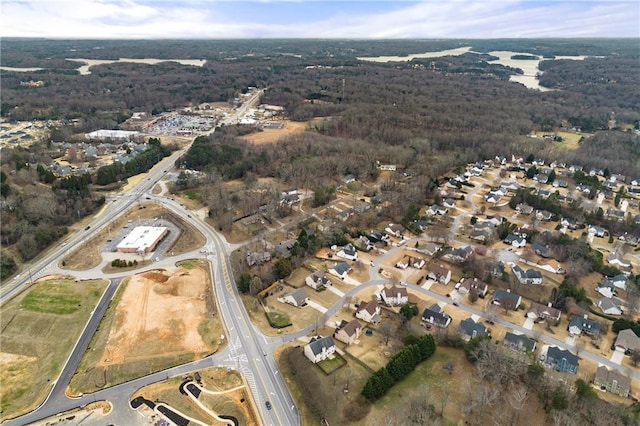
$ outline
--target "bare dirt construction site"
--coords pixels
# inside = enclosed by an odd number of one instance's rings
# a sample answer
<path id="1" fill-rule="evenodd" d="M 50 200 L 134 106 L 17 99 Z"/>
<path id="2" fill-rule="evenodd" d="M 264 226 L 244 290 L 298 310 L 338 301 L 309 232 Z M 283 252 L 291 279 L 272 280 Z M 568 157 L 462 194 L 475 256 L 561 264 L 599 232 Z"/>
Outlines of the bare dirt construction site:
<path id="1" fill-rule="evenodd" d="M 265 128 L 259 132 L 244 136 L 242 138 L 256 145 L 275 142 L 282 138 L 299 133 L 301 133 L 307 130 L 308 126 L 314 122 L 314 120 L 307 122 L 296 122 L 288 120 L 284 120 L 276 122 L 284 124 L 282 128 Z"/>
<path id="2" fill-rule="evenodd" d="M 119 290 L 88 350 L 76 375 L 71 384 L 72 392 L 86 392 L 118 383 L 175 365 L 197 359 L 217 351 L 223 329 L 217 314 L 205 262 L 192 261 L 185 263 L 174 272 L 154 271 L 132 276 Z"/>

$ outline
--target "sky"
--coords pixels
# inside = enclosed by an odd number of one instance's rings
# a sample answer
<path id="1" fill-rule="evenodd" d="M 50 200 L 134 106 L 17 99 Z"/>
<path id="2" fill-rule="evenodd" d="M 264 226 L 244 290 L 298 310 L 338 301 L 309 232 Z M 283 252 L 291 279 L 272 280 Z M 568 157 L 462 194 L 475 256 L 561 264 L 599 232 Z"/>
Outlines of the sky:
<path id="1" fill-rule="evenodd" d="M 537 0 L 533 1 L 507 0 L 383 0 L 378 1 L 306 0 L 256 0 L 252 1 L 214 0 L 1 0 L 0 5 L 0 37 L 30 37 L 100 39 L 190 39 L 194 38 L 217 39 L 244 38 L 350 38 L 373 39 L 434 38 L 527 38 L 550 37 L 640 37 L 640 0 Z"/>

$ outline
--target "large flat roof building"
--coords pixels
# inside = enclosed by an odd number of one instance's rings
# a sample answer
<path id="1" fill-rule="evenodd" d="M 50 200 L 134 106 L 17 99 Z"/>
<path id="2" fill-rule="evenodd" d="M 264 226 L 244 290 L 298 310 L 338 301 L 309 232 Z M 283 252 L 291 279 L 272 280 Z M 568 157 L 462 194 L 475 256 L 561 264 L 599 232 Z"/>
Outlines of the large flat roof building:
<path id="1" fill-rule="evenodd" d="M 137 226 L 117 245 L 117 251 L 123 253 L 148 253 L 154 250 L 156 246 L 168 232 L 168 227 Z"/>

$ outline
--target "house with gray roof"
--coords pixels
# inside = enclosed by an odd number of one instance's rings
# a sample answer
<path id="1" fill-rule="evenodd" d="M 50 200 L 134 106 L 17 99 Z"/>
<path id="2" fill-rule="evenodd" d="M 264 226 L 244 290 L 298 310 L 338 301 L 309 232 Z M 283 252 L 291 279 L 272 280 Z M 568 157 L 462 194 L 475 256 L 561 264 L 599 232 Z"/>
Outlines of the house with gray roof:
<path id="1" fill-rule="evenodd" d="M 603 297 L 598 300 L 596 304 L 603 313 L 607 315 L 613 315 L 618 316 L 622 315 L 624 310 L 623 305 L 621 300 L 617 298 L 611 298 Z"/>
<path id="2" fill-rule="evenodd" d="M 559 372 L 565 372 L 575 374 L 577 373 L 578 363 L 579 360 L 577 356 L 571 353 L 570 351 L 561 349 L 555 346 L 550 346 L 547 351 L 546 358 L 546 363 Z"/>
<path id="3" fill-rule="evenodd" d="M 330 268 L 328 272 L 334 275 L 343 280 L 347 277 L 348 274 L 351 270 L 351 268 L 347 262 L 338 262 L 331 268 Z"/>
<path id="4" fill-rule="evenodd" d="M 304 354 L 314 364 L 326 359 L 332 357 L 336 350 L 335 342 L 332 336 L 314 336 L 304 348 Z"/>
<path id="5" fill-rule="evenodd" d="M 570 334 L 577 336 L 583 334 L 591 336 L 597 335 L 600 331 L 602 325 L 597 321 L 589 319 L 586 314 L 583 316 L 575 315 L 571 317 L 571 319 L 567 329 Z"/>
<path id="6" fill-rule="evenodd" d="M 324 272 L 320 271 L 316 271 L 305 278 L 305 284 L 316 290 L 320 290 L 326 288 L 326 286 L 331 285 L 330 280 L 326 276 Z"/>
<path id="7" fill-rule="evenodd" d="M 356 260 L 358 256 L 357 249 L 350 243 L 349 243 L 336 253 L 337 256 L 343 258 L 350 260 Z"/>
<path id="8" fill-rule="evenodd" d="M 489 332 L 487 328 L 481 322 L 477 322 L 470 318 L 466 318 L 460 322 L 457 330 L 459 334 L 463 340 L 468 341 L 474 338 L 488 336 Z"/>
<path id="9" fill-rule="evenodd" d="M 638 337 L 632 329 L 626 329 L 619 332 L 615 342 L 615 348 L 624 352 L 628 354 L 636 352 L 640 352 L 640 337 Z"/>
<path id="10" fill-rule="evenodd" d="M 521 304 L 522 298 L 518 295 L 507 290 L 498 289 L 492 297 L 491 302 L 492 304 L 503 307 L 505 309 L 513 310 L 517 310 Z"/>
<path id="11" fill-rule="evenodd" d="M 550 321 L 555 324 L 559 322 L 561 315 L 561 311 L 558 309 L 552 307 L 551 303 L 546 305 L 535 302 L 532 302 L 528 311 L 527 316 L 531 318 L 535 318 Z"/>
<path id="12" fill-rule="evenodd" d="M 533 243 L 532 246 L 533 249 L 536 254 L 544 258 L 550 258 L 553 254 L 550 248 L 541 244 L 537 243 Z"/>
<path id="13" fill-rule="evenodd" d="M 616 370 L 610 370 L 604 366 L 600 366 L 596 371 L 595 377 L 593 381 L 594 385 L 600 387 L 600 389 L 620 396 L 626 398 L 629 396 L 631 388 L 631 382 L 630 378 L 623 375 Z"/>
<path id="14" fill-rule="evenodd" d="M 309 299 L 309 297 L 305 289 L 301 287 L 277 299 L 281 302 L 289 304 L 296 307 L 304 307 Z"/>
<path id="15" fill-rule="evenodd" d="M 513 273 L 521 284 L 531 284 L 538 285 L 542 284 L 543 277 L 541 272 L 533 269 L 529 269 L 525 271 L 517 265 L 514 265 L 512 268 Z"/>
<path id="16" fill-rule="evenodd" d="M 514 247 L 519 248 L 526 246 L 526 242 L 527 242 L 526 238 L 512 234 L 508 234 L 504 239 L 504 243 L 510 245 Z"/>
<path id="17" fill-rule="evenodd" d="M 515 350 L 520 351 L 535 351 L 536 345 L 536 341 L 530 338 L 523 334 L 517 334 L 510 332 L 506 332 L 505 336 L 503 340 L 503 344 Z"/>

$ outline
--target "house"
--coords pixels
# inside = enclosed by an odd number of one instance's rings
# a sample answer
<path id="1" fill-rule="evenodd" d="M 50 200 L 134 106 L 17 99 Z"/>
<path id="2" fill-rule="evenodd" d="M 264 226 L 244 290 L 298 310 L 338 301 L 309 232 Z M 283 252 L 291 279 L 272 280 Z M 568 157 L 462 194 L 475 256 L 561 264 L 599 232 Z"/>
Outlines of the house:
<path id="1" fill-rule="evenodd" d="M 506 238 L 504 239 L 504 243 L 505 243 L 514 247 L 519 248 L 526 246 L 526 244 L 527 240 L 523 237 L 518 236 L 513 234 L 508 234 Z"/>
<path id="2" fill-rule="evenodd" d="M 600 387 L 600 389 L 620 396 L 626 398 L 629 396 L 631 388 L 631 382 L 630 378 L 623 375 L 616 370 L 610 370 L 603 366 L 599 366 L 596 371 L 595 377 L 593 381 L 594 385 Z"/>
<path id="3" fill-rule="evenodd" d="M 385 242 L 385 243 L 389 241 L 389 235 L 385 232 L 377 230 L 372 230 L 367 238 L 372 242 Z"/>
<path id="4" fill-rule="evenodd" d="M 421 219 L 417 219 L 413 221 L 413 225 L 422 232 L 423 232 L 428 228 L 429 222 L 426 220 Z"/>
<path id="5" fill-rule="evenodd" d="M 421 325 L 430 324 L 442 328 L 446 328 L 451 322 L 453 318 L 449 315 L 444 313 L 441 307 L 437 304 L 433 304 L 433 305 L 425 309 L 422 315 L 421 320 Z"/>
<path id="6" fill-rule="evenodd" d="M 521 284 L 531 284 L 538 285 L 542 284 L 543 275 L 537 270 L 529 269 L 525 271 L 517 265 L 514 265 L 512 268 L 513 273 Z"/>
<path id="7" fill-rule="evenodd" d="M 326 359 L 332 357 L 336 350 L 335 343 L 332 336 L 324 336 L 326 337 L 316 336 L 311 338 L 308 344 L 304 348 L 304 354 L 314 364 Z"/>
<path id="8" fill-rule="evenodd" d="M 619 236 L 618 238 L 619 240 L 624 242 L 627 244 L 632 246 L 636 246 L 639 242 L 639 238 L 634 235 L 628 234 L 626 231 L 624 234 Z"/>
<path id="9" fill-rule="evenodd" d="M 536 174 L 533 178 L 534 181 L 536 181 L 541 184 L 547 184 L 549 176 L 545 174 Z"/>
<path id="10" fill-rule="evenodd" d="M 336 254 L 339 257 L 344 258 L 350 260 L 356 260 L 358 256 L 357 249 L 350 243 L 341 248 Z"/>
<path id="11" fill-rule="evenodd" d="M 606 232 L 606 229 L 602 227 L 594 225 L 589 225 L 588 230 L 589 235 L 591 235 L 595 237 L 604 237 Z"/>
<path id="12" fill-rule="evenodd" d="M 536 345 L 536 341 L 530 338 L 523 334 L 517 334 L 510 332 L 506 332 L 503 341 L 505 345 L 513 349 L 520 351 L 535 351 Z"/>
<path id="13" fill-rule="evenodd" d="M 286 240 L 282 241 L 275 246 L 274 249 L 278 254 L 284 257 L 288 257 L 292 256 L 290 251 L 297 242 L 297 239 L 288 239 L 290 240 Z"/>
<path id="14" fill-rule="evenodd" d="M 344 184 L 348 184 L 356 181 L 357 180 L 356 177 L 352 174 L 348 174 L 342 178 L 342 183 Z"/>
<path id="15" fill-rule="evenodd" d="M 428 278 L 446 285 L 450 281 L 451 277 L 451 270 L 447 268 L 442 265 L 432 265 L 428 267 L 427 278 Z"/>
<path id="16" fill-rule="evenodd" d="M 458 333 L 464 341 L 468 341 L 474 338 L 488 336 L 489 332 L 488 330 L 482 323 L 474 321 L 472 318 L 468 318 L 461 321 L 458 327 Z"/>
<path id="17" fill-rule="evenodd" d="M 485 199 L 487 202 L 495 205 L 496 204 L 500 201 L 503 195 L 500 192 L 496 191 L 490 191 L 486 194 Z"/>
<path id="18" fill-rule="evenodd" d="M 547 351 L 546 358 L 546 363 L 559 372 L 565 372 L 575 374 L 577 373 L 578 363 L 578 357 L 567 350 L 563 350 L 555 346 L 550 346 Z"/>
<path id="19" fill-rule="evenodd" d="M 505 194 L 510 192 L 514 192 L 514 193 L 520 189 L 520 185 L 516 182 L 514 181 L 509 181 L 507 182 L 503 182 L 500 184 L 500 188 L 504 191 Z"/>
<path id="20" fill-rule="evenodd" d="M 412 256 L 406 256 L 396 263 L 396 267 L 400 268 L 401 269 L 406 269 L 407 267 L 411 267 L 417 269 L 421 269 L 425 264 L 426 263 L 424 259 L 411 257 Z"/>
<path id="21" fill-rule="evenodd" d="M 361 333 L 363 328 L 357 319 L 348 322 L 344 320 L 339 324 L 334 334 L 334 338 L 348 345 L 353 344 L 359 337 Z"/>
<path id="22" fill-rule="evenodd" d="M 423 245 L 421 243 L 416 249 L 416 251 L 431 256 L 433 256 L 440 250 L 441 246 L 435 243 L 428 243 Z"/>
<path id="23" fill-rule="evenodd" d="M 304 288 L 299 288 L 277 299 L 281 302 L 289 304 L 296 307 L 305 307 L 309 299 L 307 292 Z"/>
<path id="24" fill-rule="evenodd" d="M 614 315 L 618 316 L 623 314 L 623 310 L 622 301 L 616 298 L 609 298 L 605 297 L 597 300 L 597 305 L 604 314 L 610 315 Z"/>
<path id="25" fill-rule="evenodd" d="M 517 310 L 522 302 L 522 298 L 518 295 L 507 290 L 503 290 L 499 289 L 494 294 L 491 300 L 492 304 L 503 307 L 505 309 L 513 310 Z"/>
<path id="26" fill-rule="evenodd" d="M 583 316 L 575 315 L 571 317 L 571 319 L 567 329 L 571 335 L 577 336 L 583 333 L 590 336 L 594 336 L 598 334 L 601 328 L 601 324 L 597 321 L 589 319 L 586 314 Z"/>
<path id="27" fill-rule="evenodd" d="M 631 263 L 623 258 L 622 256 L 617 254 L 618 253 L 611 253 L 607 258 L 607 262 L 612 265 L 617 266 L 624 268 L 629 268 L 631 267 Z"/>
<path id="28" fill-rule="evenodd" d="M 566 180 L 558 179 L 553 181 L 552 186 L 558 188 L 556 187 L 564 188 L 568 188 L 568 183 Z"/>
<path id="29" fill-rule="evenodd" d="M 365 201 L 359 200 L 354 205 L 353 210 L 358 214 L 363 214 L 370 210 L 372 206 L 371 205 L 371 204 Z"/>
<path id="30" fill-rule="evenodd" d="M 595 290 L 600 294 L 606 298 L 610 298 L 616 295 L 617 293 L 614 283 L 608 280 L 605 280 L 598 285 Z"/>
<path id="31" fill-rule="evenodd" d="M 331 268 L 330 268 L 328 272 L 334 275 L 343 280 L 347 277 L 347 275 L 351 270 L 351 268 L 348 263 L 344 262 L 338 262 Z"/>
<path id="32" fill-rule="evenodd" d="M 549 221 L 553 218 L 553 214 L 551 212 L 544 210 L 538 210 L 536 213 L 536 219 L 543 221 Z"/>
<path id="33" fill-rule="evenodd" d="M 550 190 L 542 189 L 538 189 L 537 191 L 537 195 L 542 198 L 546 199 L 550 197 L 552 193 Z"/>
<path id="34" fill-rule="evenodd" d="M 480 298 L 484 298 L 488 292 L 489 287 L 485 282 L 481 281 L 476 278 L 472 279 L 463 279 L 460 283 L 458 288 L 458 292 L 466 294 L 470 293 L 473 289 Z"/>
<path id="35" fill-rule="evenodd" d="M 356 318 L 358 318 L 368 323 L 374 324 L 378 324 L 381 320 L 380 311 L 380 306 L 376 300 L 372 300 L 368 302 L 364 301 L 360 303 L 355 313 Z"/>
<path id="36" fill-rule="evenodd" d="M 368 238 L 364 236 L 360 236 L 355 242 L 355 246 L 359 249 L 367 252 L 371 250 L 375 247 Z"/>
<path id="37" fill-rule="evenodd" d="M 300 201 L 299 195 L 297 193 L 290 193 L 286 192 L 288 193 L 283 193 L 281 196 L 281 201 L 280 199 L 281 204 L 290 206 Z"/>
<path id="38" fill-rule="evenodd" d="M 517 203 L 516 210 L 517 212 L 525 215 L 529 215 L 533 213 L 534 209 L 532 206 L 523 203 L 519 203 L 518 205 Z"/>
<path id="39" fill-rule="evenodd" d="M 426 213 L 431 216 L 438 215 L 444 215 L 448 213 L 448 209 L 445 207 L 438 205 L 432 205 L 427 209 Z"/>
<path id="40" fill-rule="evenodd" d="M 490 224 L 495 227 L 496 227 L 502 224 L 504 220 L 502 216 L 498 215 L 487 215 L 486 218 L 486 223 Z"/>
<path id="41" fill-rule="evenodd" d="M 577 165 L 572 165 L 569 167 L 569 171 L 572 173 L 574 173 L 578 171 L 582 171 L 583 170 L 583 166 Z"/>
<path id="42" fill-rule="evenodd" d="M 485 226 L 481 226 L 485 224 L 476 225 L 472 231 L 469 236 L 470 239 L 473 239 L 481 242 L 485 242 L 489 241 L 493 238 L 494 232 L 492 228 Z"/>
<path id="43" fill-rule="evenodd" d="M 638 337 L 632 329 L 624 329 L 619 332 L 615 342 L 615 346 L 616 350 L 620 350 L 627 354 L 635 353 L 636 352 L 640 352 L 640 337 Z"/>
<path id="44" fill-rule="evenodd" d="M 533 243 L 532 246 L 533 249 L 536 254 L 544 258 L 549 258 L 552 256 L 552 252 L 550 248 L 548 246 L 544 246 L 538 243 Z"/>
<path id="45" fill-rule="evenodd" d="M 325 273 L 320 271 L 316 271 L 305 278 L 305 284 L 316 290 L 321 290 L 325 288 L 329 285 L 331 285 L 331 281 L 326 277 Z"/>
<path id="46" fill-rule="evenodd" d="M 444 207 L 449 208 L 454 208 L 455 206 L 455 200 L 451 198 L 446 198 L 443 202 Z"/>
<path id="47" fill-rule="evenodd" d="M 626 290 L 627 286 L 627 278 L 624 274 L 620 274 L 606 280 L 612 282 L 615 287 L 624 290 Z"/>
<path id="48" fill-rule="evenodd" d="M 619 209 L 613 208 L 608 208 L 606 212 L 606 216 L 612 219 L 620 221 L 623 221 L 625 217 L 625 212 Z"/>
<path id="49" fill-rule="evenodd" d="M 547 259 L 543 258 L 538 261 L 538 264 L 540 268 L 551 272 L 557 274 L 562 274 L 566 273 L 562 266 L 559 262 L 554 259 Z"/>
<path id="50" fill-rule="evenodd" d="M 405 227 L 400 224 L 390 224 L 385 228 L 385 232 L 386 232 L 391 235 L 399 238 L 403 238 L 402 237 L 405 231 Z"/>
<path id="51" fill-rule="evenodd" d="M 560 222 L 560 225 L 569 229 L 573 230 L 578 229 L 578 224 L 576 220 L 572 218 L 567 217 L 563 217 Z"/>
<path id="52" fill-rule="evenodd" d="M 487 264 L 487 269 L 490 274 L 495 277 L 501 277 L 504 275 L 505 271 L 505 266 L 504 262 L 500 261 L 496 261 L 498 262 L 492 262 Z"/>
<path id="53" fill-rule="evenodd" d="M 561 311 L 555 308 L 553 308 L 551 303 L 546 305 L 535 302 L 532 302 L 527 315 L 530 318 L 534 318 L 538 319 L 547 320 L 555 324 L 557 324 L 560 320 L 561 315 Z"/>
<path id="54" fill-rule="evenodd" d="M 267 262 L 271 260 L 271 254 L 268 252 L 246 252 L 246 261 L 248 266 L 260 265 Z"/>
<path id="55" fill-rule="evenodd" d="M 408 290 L 404 287 L 399 287 L 394 285 L 390 287 L 384 287 L 380 294 L 382 301 L 386 304 L 390 306 L 394 306 L 403 305 L 408 303 Z"/>
<path id="56" fill-rule="evenodd" d="M 473 247 L 469 246 L 453 249 L 442 256 L 452 262 L 459 263 L 463 262 L 469 259 L 474 253 Z"/>

